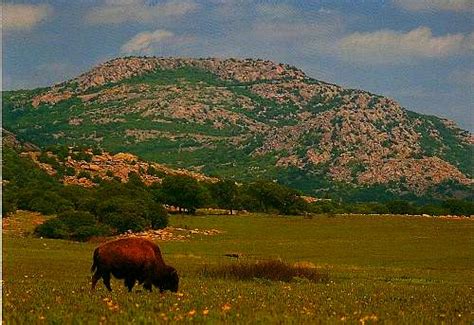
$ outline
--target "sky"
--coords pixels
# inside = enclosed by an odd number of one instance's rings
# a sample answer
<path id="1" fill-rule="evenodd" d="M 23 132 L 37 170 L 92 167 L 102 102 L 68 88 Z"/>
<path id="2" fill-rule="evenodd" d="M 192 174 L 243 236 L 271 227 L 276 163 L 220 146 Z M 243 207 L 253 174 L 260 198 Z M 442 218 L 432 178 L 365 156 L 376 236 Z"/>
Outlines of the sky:
<path id="1" fill-rule="evenodd" d="M 452 119 L 462 128 L 474 132 L 474 0 L 293 0 L 269 1 L 235 0 L 91 0 L 7 1 L 2 3 L 2 86 L 4 90 L 49 86 L 74 77 L 111 58 L 128 55 L 146 55 L 192 57 L 216 57 L 261 58 L 290 64 L 304 70 L 310 77 L 350 88 L 357 88 L 393 98 L 409 110 Z"/>

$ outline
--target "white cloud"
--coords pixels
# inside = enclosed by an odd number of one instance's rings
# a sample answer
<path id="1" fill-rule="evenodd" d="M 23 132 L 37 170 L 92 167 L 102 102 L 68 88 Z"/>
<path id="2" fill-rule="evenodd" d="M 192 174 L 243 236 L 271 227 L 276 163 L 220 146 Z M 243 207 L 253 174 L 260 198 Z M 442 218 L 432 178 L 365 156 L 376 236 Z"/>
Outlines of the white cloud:
<path id="1" fill-rule="evenodd" d="M 122 45 L 121 52 L 127 54 L 144 54 L 148 55 L 155 54 L 161 50 L 165 52 L 176 49 L 178 47 L 185 47 L 193 41 L 192 37 L 177 36 L 173 33 L 169 31 L 161 29 L 153 31 L 147 31 L 139 33 Z"/>
<path id="2" fill-rule="evenodd" d="M 344 59 L 351 61 L 370 63 L 399 63 L 419 58 L 441 58 L 470 52 L 472 45 L 468 44 L 473 39 L 473 34 L 468 35 L 460 34 L 448 34 L 444 36 L 434 36 L 428 27 L 420 27 L 406 33 L 389 30 L 384 30 L 368 33 L 355 33 L 345 37 L 339 41 L 339 49 Z"/>
<path id="3" fill-rule="evenodd" d="M 122 46 L 121 49 L 122 52 L 127 53 L 145 52 L 149 51 L 152 46 L 166 39 L 168 39 L 174 36 L 174 33 L 164 30 L 157 30 L 152 32 L 142 32 L 136 35 Z"/>
<path id="4" fill-rule="evenodd" d="M 459 11 L 474 11 L 474 2 L 471 0 L 394 0 L 395 4 L 405 9 L 413 11 L 436 11 L 440 10 Z"/>
<path id="5" fill-rule="evenodd" d="M 2 30 L 27 30 L 31 29 L 38 24 L 42 22 L 51 16 L 53 11 L 52 7 L 48 5 L 35 5 L 13 4 L 6 3 L 1 6 L 2 24 Z"/>
<path id="6" fill-rule="evenodd" d="M 193 0 L 172 0 L 157 4 L 152 4 L 144 0 L 106 0 L 104 5 L 92 9 L 86 16 L 86 21 L 92 24 L 117 24 L 125 22 L 136 22 L 147 23 L 169 17 L 174 17 L 181 16 L 196 10 L 198 6 Z"/>

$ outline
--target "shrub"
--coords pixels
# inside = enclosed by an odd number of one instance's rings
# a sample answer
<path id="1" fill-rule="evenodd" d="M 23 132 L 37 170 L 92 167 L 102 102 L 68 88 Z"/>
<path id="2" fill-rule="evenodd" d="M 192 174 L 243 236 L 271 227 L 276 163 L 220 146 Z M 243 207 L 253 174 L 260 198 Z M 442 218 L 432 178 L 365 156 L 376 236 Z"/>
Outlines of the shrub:
<path id="1" fill-rule="evenodd" d="M 15 212 L 17 209 L 17 202 L 16 193 L 15 189 L 11 189 L 9 186 L 4 186 L 2 190 L 3 190 L 2 207 L 2 218 L 6 217 L 10 214 Z"/>
<path id="2" fill-rule="evenodd" d="M 88 153 L 81 151 L 78 152 L 74 153 L 73 152 L 72 157 L 75 161 L 76 160 L 80 161 L 81 160 L 88 162 L 91 162 L 92 160 L 92 155 Z"/>
<path id="3" fill-rule="evenodd" d="M 168 224 L 168 215 L 167 211 L 163 206 L 159 204 L 155 204 L 152 208 L 147 214 L 147 218 L 150 222 L 153 229 L 160 229 L 165 228 Z"/>
<path id="4" fill-rule="evenodd" d="M 60 239 L 64 239 L 69 237 L 69 233 L 66 225 L 60 220 L 56 218 L 54 218 L 46 221 L 42 224 L 37 227 L 34 232 L 37 236 L 41 236 L 47 238 Z"/>
<path id="5" fill-rule="evenodd" d="M 474 215 L 474 202 L 462 200 L 452 199 L 443 202 L 442 207 L 448 210 L 451 214 L 458 215 Z"/>
<path id="6" fill-rule="evenodd" d="M 79 210 L 88 211 L 92 213 L 94 212 L 97 200 L 94 196 L 94 192 L 92 189 L 88 189 L 81 186 L 72 185 L 68 185 L 61 188 L 58 192 L 59 195 L 65 199 L 71 202 L 75 210 Z"/>
<path id="7" fill-rule="evenodd" d="M 80 211 L 67 211 L 55 218 L 47 220 L 46 222 L 38 226 L 35 230 L 35 234 L 38 236 L 42 236 L 47 238 L 64 239 L 71 239 L 81 241 L 85 241 L 94 236 L 103 236 L 110 235 L 112 232 L 109 226 L 97 223 L 94 216 L 88 212 Z"/>
<path id="8" fill-rule="evenodd" d="M 75 174 L 75 169 L 73 167 L 67 166 L 65 169 L 64 174 L 67 176 L 74 176 Z"/>
<path id="9" fill-rule="evenodd" d="M 47 164 L 54 166 L 56 166 L 58 165 L 57 160 L 53 157 L 48 155 L 47 153 L 43 152 L 39 155 L 38 160 L 39 162 Z"/>
<path id="10" fill-rule="evenodd" d="M 203 276 L 229 278 L 234 278 L 240 280 L 251 280 L 256 278 L 260 278 L 275 281 L 281 281 L 288 282 L 296 278 L 304 278 L 314 282 L 327 282 L 329 278 L 327 272 L 321 272 L 313 267 L 308 267 L 304 265 L 293 265 L 277 260 L 267 260 L 269 261 L 244 262 L 229 264 L 216 267 L 205 267 L 202 272 Z"/>
<path id="11" fill-rule="evenodd" d="M 130 230 L 134 232 L 142 231 L 147 227 L 149 223 L 143 217 L 136 215 L 123 215 L 119 213 L 113 212 L 109 213 L 102 218 L 103 222 L 116 230 L 117 232 L 122 233 Z"/>
<path id="12" fill-rule="evenodd" d="M 101 177 L 97 175 L 92 178 L 92 182 L 96 184 L 99 184 L 103 181 Z"/>
<path id="13" fill-rule="evenodd" d="M 107 236 L 112 234 L 112 230 L 108 226 L 101 224 L 94 224 L 96 225 L 91 225 L 81 226 L 75 230 L 75 232 L 71 235 L 72 239 L 79 241 L 86 241 L 92 237 Z"/>
<path id="14" fill-rule="evenodd" d="M 397 200 L 395 201 L 391 201 L 386 203 L 386 205 L 390 213 L 395 214 L 416 214 L 416 208 L 409 202 L 401 200 Z"/>
<path id="15" fill-rule="evenodd" d="M 82 170 L 82 171 L 79 172 L 77 176 L 77 178 L 85 178 L 90 179 L 92 178 L 90 172 Z"/>
<path id="16" fill-rule="evenodd" d="M 92 154 L 95 155 L 101 155 L 103 151 L 102 150 L 101 148 L 97 147 L 93 147 L 92 150 Z"/>
<path id="17" fill-rule="evenodd" d="M 166 177 L 166 173 L 163 172 L 158 170 L 151 165 L 149 165 L 146 171 L 146 174 L 154 176 L 163 178 Z"/>
<path id="18" fill-rule="evenodd" d="M 91 226 L 95 225 L 97 221 L 91 213 L 83 211 L 68 211 L 61 213 L 57 218 L 72 232 L 81 227 L 87 226 Z"/>
<path id="19" fill-rule="evenodd" d="M 421 213 L 426 214 L 433 216 L 446 215 L 450 213 L 451 212 L 447 209 L 437 205 L 431 204 L 427 205 L 426 205 L 420 208 Z"/>
<path id="20" fill-rule="evenodd" d="M 55 213 L 56 211 L 54 204 L 49 200 L 44 200 L 44 198 L 42 197 L 32 198 L 30 202 L 21 202 L 21 204 L 20 208 L 39 212 L 43 214 L 48 215 Z"/>

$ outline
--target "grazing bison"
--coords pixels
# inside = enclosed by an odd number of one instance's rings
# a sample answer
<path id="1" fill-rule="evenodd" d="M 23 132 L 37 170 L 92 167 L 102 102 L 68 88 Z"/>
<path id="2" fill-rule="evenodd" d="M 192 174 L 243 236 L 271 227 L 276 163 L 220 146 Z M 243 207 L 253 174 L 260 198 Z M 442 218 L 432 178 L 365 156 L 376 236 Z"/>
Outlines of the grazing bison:
<path id="1" fill-rule="evenodd" d="M 152 285 L 159 287 L 160 292 L 167 290 L 177 292 L 178 288 L 179 278 L 176 270 L 172 267 L 165 264 L 158 246 L 149 240 L 131 237 L 108 242 L 95 249 L 93 256 L 93 263 L 91 269 L 94 274 L 92 277 L 92 290 L 94 290 L 98 280 L 102 278 L 107 289 L 111 292 L 110 281 L 111 274 L 118 279 L 124 279 L 125 285 L 130 292 L 137 281 L 141 284 L 143 283 L 144 288 L 152 292 Z"/>

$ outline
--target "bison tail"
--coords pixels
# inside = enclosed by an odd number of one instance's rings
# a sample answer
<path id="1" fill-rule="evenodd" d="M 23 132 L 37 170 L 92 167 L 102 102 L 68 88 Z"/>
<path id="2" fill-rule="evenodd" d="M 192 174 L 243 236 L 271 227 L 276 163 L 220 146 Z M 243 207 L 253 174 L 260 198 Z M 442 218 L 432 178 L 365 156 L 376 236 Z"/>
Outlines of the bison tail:
<path id="1" fill-rule="evenodd" d="M 93 257 L 93 263 L 91 267 L 91 272 L 93 272 L 97 269 L 98 259 L 99 257 L 98 250 L 97 248 L 94 252 Z"/>

